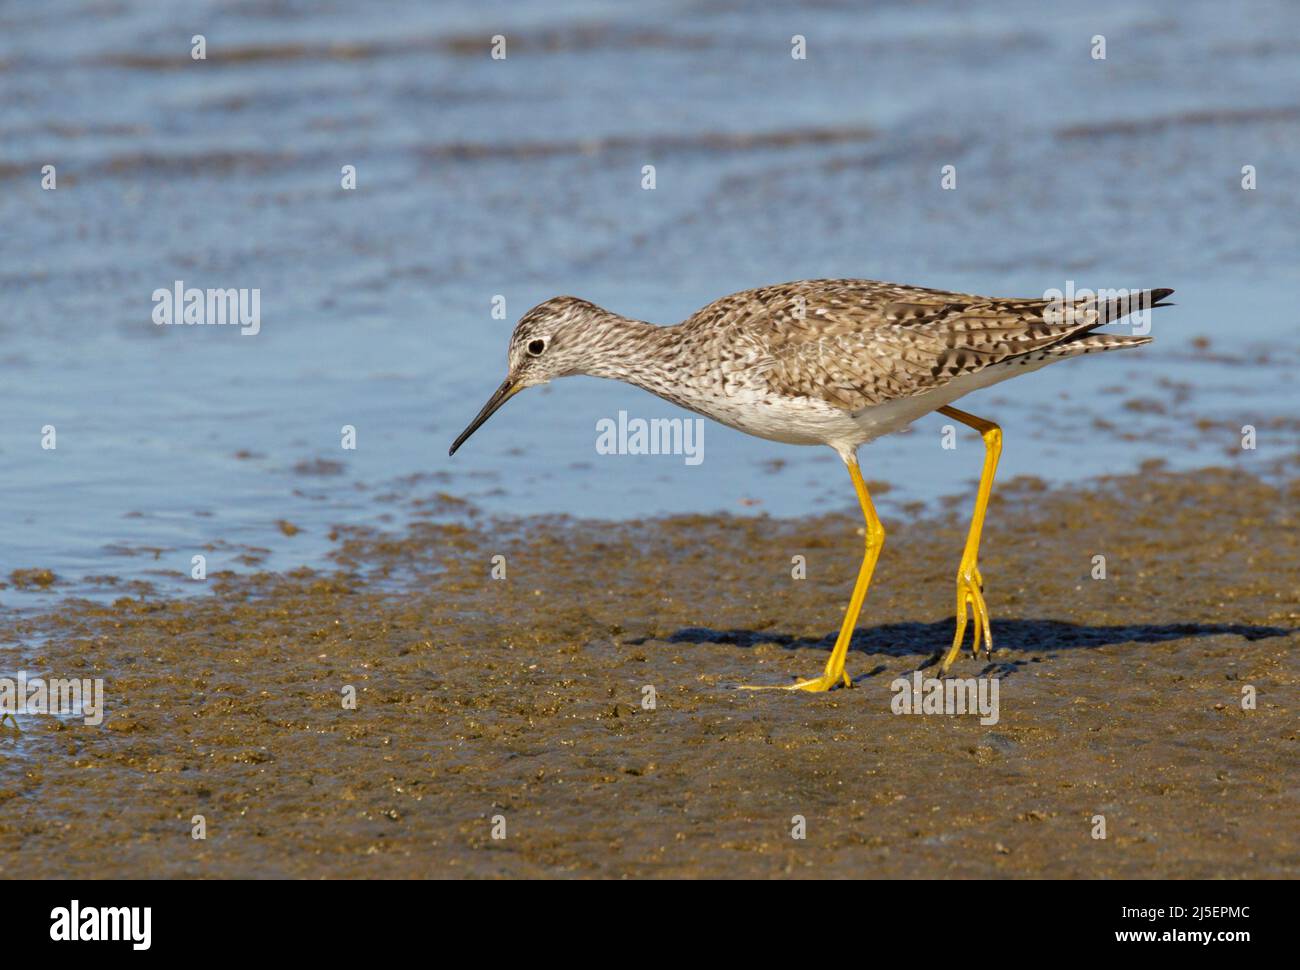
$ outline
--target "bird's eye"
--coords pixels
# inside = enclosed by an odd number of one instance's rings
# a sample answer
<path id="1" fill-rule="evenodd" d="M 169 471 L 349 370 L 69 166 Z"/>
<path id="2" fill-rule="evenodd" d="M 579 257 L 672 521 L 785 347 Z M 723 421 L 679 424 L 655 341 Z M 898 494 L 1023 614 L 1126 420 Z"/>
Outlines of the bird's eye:
<path id="1" fill-rule="evenodd" d="M 544 339 L 538 338 L 529 342 L 527 346 L 527 352 L 532 356 L 536 357 L 541 355 L 545 349 L 546 343 Z"/>

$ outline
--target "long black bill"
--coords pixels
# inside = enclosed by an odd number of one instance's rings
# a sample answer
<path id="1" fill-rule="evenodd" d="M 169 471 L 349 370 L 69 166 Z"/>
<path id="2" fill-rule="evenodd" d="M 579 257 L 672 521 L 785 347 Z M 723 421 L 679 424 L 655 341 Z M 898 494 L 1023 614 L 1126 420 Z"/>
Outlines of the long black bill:
<path id="1" fill-rule="evenodd" d="M 464 442 L 500 408 L 510 397 L 520 389 L 509 378 L 500 385 L 477 415 L 451 446 L 449 450 L 449 455 L 454 455 Z"/>

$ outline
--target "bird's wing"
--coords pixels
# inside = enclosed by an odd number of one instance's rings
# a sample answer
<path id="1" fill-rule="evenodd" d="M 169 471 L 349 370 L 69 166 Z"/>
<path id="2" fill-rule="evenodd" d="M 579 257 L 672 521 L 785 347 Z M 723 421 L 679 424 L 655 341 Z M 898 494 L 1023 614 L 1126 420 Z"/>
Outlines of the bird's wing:
<path id="1" fill-rule="evenodd" d="M 763 288 L 733 295 L 703 309 L 688 322 L 725 327 L 754 351 L 751 373 L 773 393 L 814 398 L 851 411 L 919 394 L 1005 359 L 1045 348 L 1125 315 L 1113 301 L 1079 300 L 1072 304 L 1041 299 L 1002 299 L 861 280 L 814 280 Z M 1152 291 L 1147 307 L 1162 297 L 1162 291 Z"/>

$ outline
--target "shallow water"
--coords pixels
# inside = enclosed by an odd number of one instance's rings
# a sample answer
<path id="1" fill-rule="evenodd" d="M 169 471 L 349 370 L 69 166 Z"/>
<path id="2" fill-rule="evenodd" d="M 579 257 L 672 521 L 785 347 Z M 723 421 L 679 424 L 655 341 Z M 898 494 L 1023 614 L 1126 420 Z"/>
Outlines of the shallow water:
<path id="1" fill-rule="evenodd" d="M 1289 4 L 1256 3 L 1247 18 L 1211 3 L 1097 4 L 1086 15 L 1013 2 L 977 13 L 941 6 L 828 4 L 795 13 L 747 3 L 677 4 L 669 14 L 616 4 L 338 5 L 82 5 L 57 2 L 0 13 L 0 372 L 4 392 L 1 571 L 47 567 L 60 578 L 49 594 L 0 589 L 0 605 L 27 606 L 61 592 L 111 592 L 134 578 L 182 585 L 194 553 L 207 554 L 210 572 L 321 562 L 334 524 L 400 521 L 415 497 L 446 491 L 492 513 L 563 513 L 610 518 L 715 510 L 793 515 L 851 504 L 852 495 L 832 453 L 759 441 L 708 423 L 704 459 L 597 455 L 595 425 L 601 417 L 684 415 L 636 389 L 580 378 L 514 400 L 452 460 L 445 448 L 501 378 L 508 329 L 529 305 L 572 292 L 639 318 L 670 323 L 731 290 L 800 277 L 865 276 L 996 294 L 1038 294 L 1054 286 L 1175 286 L 1177 307 L 1155 314 L 1153 347 L 1070 362 L 970 396 L 962 406 L 998 419 L 1007 431 L 1002 476 L 1035 475 L 1054 482 L 1134 469 L 1153 458 L 1179 468 L 1236 461 L 1262 472 L 1295 455 L 1298 245 L 1300 162 L 1300 10 Z M 980 465 L 976 439 L 942 450 L 938 417 L 863 451 L 868 478 L 891 483 L 882 503 L 891 514 L 968 488 Z M 154 326 L 150 294 L 174 284 L 261 289 L 262 331 Z M 208 60 L 189 59 L 190 35 L 206 32 Z M 494 32 L 509 38 L 505 62 L 486 54 Z M 789 58 L 791 34 L 808 37 L 808 60 Z M 340 189 L 340 166 L 357 166 L 358 190 Z M 939 168 L 957 166 L 957 190 L 941 191 Z M 41 191 L 42 165 L 57 166 L 58 190 Z M 1239 187 L 1244 164 L 1258 167 L 1258 190 Z M 1107 35 L 1107 60 L 1087 56 L 1096 33 Z M 357 428 L 357 450 L 340 448 L 342 426 Z M 1242 426 L 1257 428 L 1258 448 L 1241 449 Z M 639 188 L 645 164 L 656 165 L 657 188 Z M 43 426 L 57 428 L 57 449 L 40 448 Z M 508 320 L 489 315 L 496 294 L 506 297 Z"/>

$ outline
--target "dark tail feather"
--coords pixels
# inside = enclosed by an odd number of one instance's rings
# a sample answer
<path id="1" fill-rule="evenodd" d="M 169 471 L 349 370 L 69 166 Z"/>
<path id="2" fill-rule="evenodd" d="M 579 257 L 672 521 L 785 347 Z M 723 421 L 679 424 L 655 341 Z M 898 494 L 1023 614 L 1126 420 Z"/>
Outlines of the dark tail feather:
<path id="1" fill-rule="evenodd" d="M 1153 308 L 1174 305 L 1163 301 L 1175 291 L 1171 288 L 1159 288 L 1149 290 L 1134 292 L 1109 300 L 1098 308 L 1098 319 L 1095 325 L 1100 326 L 1115 322 L 1135 312 L 1148 310 Z"/>

